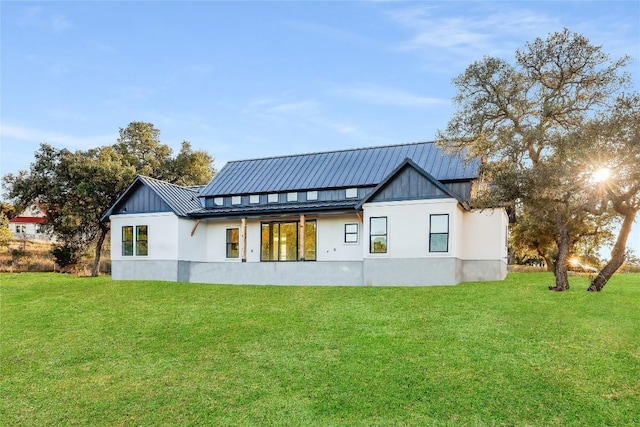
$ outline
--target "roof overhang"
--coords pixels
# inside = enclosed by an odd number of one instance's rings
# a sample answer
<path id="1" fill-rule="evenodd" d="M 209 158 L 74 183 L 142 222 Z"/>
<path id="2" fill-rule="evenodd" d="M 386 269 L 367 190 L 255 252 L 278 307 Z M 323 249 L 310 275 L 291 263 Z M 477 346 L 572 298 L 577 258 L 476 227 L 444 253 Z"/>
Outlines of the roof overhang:
<path id="1" fill-rule="evenodd" d="M 347 201 L 335 201 L 303 203 L 279 204 L 216 208 L 205 208 L 189 212 L 189 217 L 198 219 L 207 218 L 226 218 L 249 217 L 280 216 L 289 216 L 293 214 L 323 213 L 329 213 L 334 214 L 342 212 L 347 213 L 354 213 L 358 200 L 351 200 Z"/>

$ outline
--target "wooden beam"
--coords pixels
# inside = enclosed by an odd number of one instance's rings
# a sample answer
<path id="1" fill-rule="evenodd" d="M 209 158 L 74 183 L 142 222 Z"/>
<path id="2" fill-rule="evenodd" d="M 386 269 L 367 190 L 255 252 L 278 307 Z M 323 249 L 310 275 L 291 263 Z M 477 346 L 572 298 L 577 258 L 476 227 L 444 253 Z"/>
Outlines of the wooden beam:
<path id="1" fill-rule="evenodd" d="M 242 259 L 241 257 L 242 262 L 246 262 L 247 256 L 247 247 L 246 243 L 247 241 L 247 233 L 246 218 L 242 218 L 241 221 L 241 225 L 242 247 Z"/>
<path id="2" fill-rule="evenodd" d="M 363 223 L 363 219 L 362 212 L 358 211 L 356 211 L 356 215 L 360 222 Z"/>
<path id="3" fill-rule="evenodd" d="M 299 231 L 299 235 L 298 239 L 299 245 L 299 260 L 301 261 L 305 261 L 305 226 L 306 228 L 305 221 L 305 215 L 300 214 Z"/>
<path id="4" fill-rule="evenodd" d="M 197 219 L 195 224 L 194 227 L 193 226 L 190 236 L 191 234 L 191 238 L 193 236 L 201 221 L 200 219 Z"/>

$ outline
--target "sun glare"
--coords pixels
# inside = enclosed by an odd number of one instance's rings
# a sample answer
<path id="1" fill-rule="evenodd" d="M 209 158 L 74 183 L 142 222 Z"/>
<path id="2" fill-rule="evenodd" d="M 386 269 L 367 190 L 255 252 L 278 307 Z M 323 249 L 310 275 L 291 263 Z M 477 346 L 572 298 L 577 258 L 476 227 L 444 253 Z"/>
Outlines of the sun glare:
<path id="1" fill-rule="evenodd" d="M 610 169 L 606 168 L 601 168 L 599 169 L 593 173 L 592 180 L 597 183 L 600 183 L 606 181 L 609 177 L 611 173 Z"/>

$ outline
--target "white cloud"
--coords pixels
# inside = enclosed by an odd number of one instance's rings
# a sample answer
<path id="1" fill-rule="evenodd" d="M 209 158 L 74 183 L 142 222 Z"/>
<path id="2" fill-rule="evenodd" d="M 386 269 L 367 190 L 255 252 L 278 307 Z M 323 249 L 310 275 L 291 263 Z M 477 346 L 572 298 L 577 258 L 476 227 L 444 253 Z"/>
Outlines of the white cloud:
<path id="1" fill-rule="evenodd" d="M 271 120 L 277 120 L 281 122 L 289 122 L 291 126 L 316 127 L 322 127 L 341 134 L 353 134 L 358 132 L 357 127 L 341 120 L 337 120 L 329 117 L 322 111 L 322 107 L 320 103 L 314 100 L 308 99 L 297 101 L 285 101 L 281 99 L 273 98 L 259 98 L 249 102 L 249 107 L 246 112 L 268 117 Z"/>
<path id="2" fill-rule="evenodd" d="M 407 107 L 429 106 L 433 105 L 448 104 L 449 100 L 424 96 L 415 94 L 398 89 L 370 84 L 357 86 L 353 88 L 342 89 L 335 91 L 339 94 L 346 97 L 359 100 L 370 103 L 384 105 Z"/>
<path id="3" fill-rule="evenodd" d="M 42 7 L 28 7 L 16 24 L 24 28 L 36 28 L 45 31 L 58 33 L 71 28 L 71 21 L 65 16 L 61 14 L 49 11 Z"/>
<path id="4" fill-rule="evenodd" d="M 470 8 L 475 9 L 461 12 L 459 8 L 449 9 L 437 6 L 431 7 L 417 7 L 397 9 L 388 13 L 390 19 L 413 33 L 411 37 L 397 45 L 398 49 L 411 51 L 420 50 L 429 52 L 428 62 L 440 62 L 452 60 L 466 62 L 484 55 L 512 55 L 516 48 L 522 45 L 522 40 L 531 40 L 536 37 L 543 36 L 549 31 L 563 28 L 555 17 L 518 7 L 507 9 L 508 3 L 500 3 L 499 10 L 487 5 L 464 3 Z"/>
<path id="5" fill-rule="evenodd" d="M 115 134 L 103 135 L 81 136 L 69 135 L 17 126 L 2 125 L 0 128 L 0 138 L 3 142 L 3 145 L 13 140 L 18 142 L 43 143 L 47 143 L 55 146 L 73 149 L 87 149 L 114 143 L 118 137 Z"/>

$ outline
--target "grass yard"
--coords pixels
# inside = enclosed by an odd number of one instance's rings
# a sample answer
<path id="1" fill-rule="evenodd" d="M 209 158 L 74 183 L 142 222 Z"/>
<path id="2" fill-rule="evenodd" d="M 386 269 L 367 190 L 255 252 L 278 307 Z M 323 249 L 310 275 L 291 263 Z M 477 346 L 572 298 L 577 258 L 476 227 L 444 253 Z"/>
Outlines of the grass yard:
<path id="1" fill-rule="evenodd" d="M 80 278 L 54 273 L 1 275 L 0 426 L 138 425 L 313 426 L 640 426 L 640 274 L 616 275 L 600 294 L 586 292 L 587 278 L 572 277 L 572 290 L 553 294 L 546 289 L 554 280 L 546 273 L 511 273 L 505 282 L 472 283 L 449 287 L 406 288 L 222 286 L 156 282 L 112 282 L 109 277 Z"/>

